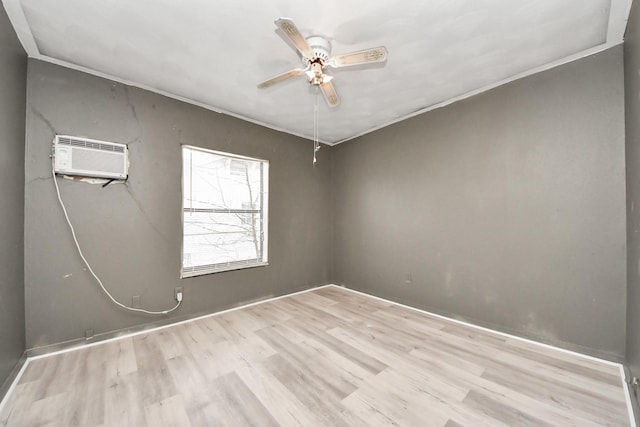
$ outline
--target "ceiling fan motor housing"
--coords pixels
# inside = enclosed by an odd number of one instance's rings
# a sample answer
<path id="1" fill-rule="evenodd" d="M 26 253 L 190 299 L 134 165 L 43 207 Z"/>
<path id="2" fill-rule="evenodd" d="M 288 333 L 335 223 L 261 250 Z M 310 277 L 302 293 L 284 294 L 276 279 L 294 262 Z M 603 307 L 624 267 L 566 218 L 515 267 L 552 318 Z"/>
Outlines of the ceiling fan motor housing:
<path id="1" fill-rule="evenodd" d="M 311 36 L 305 39 L 313 52 L 313 57 L 311 61 L 307 58 L 303 57 L 303 62 L 306 67 L 310 63 L 308 62 L 313 62 L 318 59 L 322 62 L 322 65 L 328 63 L 330 58 L 331 52 L 331 45 L 330 41 L 323 37 L 319 36 Z"/>

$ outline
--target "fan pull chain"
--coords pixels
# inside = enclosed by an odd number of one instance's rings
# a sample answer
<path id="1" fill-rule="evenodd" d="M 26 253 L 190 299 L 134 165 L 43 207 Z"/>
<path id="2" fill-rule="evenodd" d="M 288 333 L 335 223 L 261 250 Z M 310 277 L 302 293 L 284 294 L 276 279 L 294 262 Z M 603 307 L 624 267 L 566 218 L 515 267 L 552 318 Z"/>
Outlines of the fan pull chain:
<path id="1" fill-rule="evenodd" d="M 316 85 L 316 92 L 314 108 L 314 142 L 313 163 L 314 167 L 317 162 L 317 158 L 316 153 L 320 150 L 319 137 L 319 128 L 318 130 L 319 124 L 319 86 Z"/>

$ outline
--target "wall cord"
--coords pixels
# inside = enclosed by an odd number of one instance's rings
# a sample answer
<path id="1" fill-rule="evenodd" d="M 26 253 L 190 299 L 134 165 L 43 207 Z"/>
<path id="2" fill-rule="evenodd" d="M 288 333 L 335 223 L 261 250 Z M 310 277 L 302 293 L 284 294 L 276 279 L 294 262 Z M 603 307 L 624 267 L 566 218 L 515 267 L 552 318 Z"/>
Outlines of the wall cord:
<path id="1" fill-rule="evenodd" d="M 165 315 L 174 311 L 181 305 L 182 299 L 181 295 L 178 296 L 176 305 L 170 309 L 162 311 L 152 311 L 139 308 L 130 307 L 116 300 L 106 288 L 101 280 L 94 271 L 85 257 L 79 243 L 73 226 L 68 215 L 67 210 L 62 199 L 55 172 L 55 159 L 52 155 L 52 176 L 58 200 L 64 214 L 64 216 L 69 227 L 76 247 L 79 254 L 84 263 L 91 274 L 100 286 L 102 290 L 110 299 L 113 303 L 122 308 L 129 311 L 138 312 L 153 315 Z"/>

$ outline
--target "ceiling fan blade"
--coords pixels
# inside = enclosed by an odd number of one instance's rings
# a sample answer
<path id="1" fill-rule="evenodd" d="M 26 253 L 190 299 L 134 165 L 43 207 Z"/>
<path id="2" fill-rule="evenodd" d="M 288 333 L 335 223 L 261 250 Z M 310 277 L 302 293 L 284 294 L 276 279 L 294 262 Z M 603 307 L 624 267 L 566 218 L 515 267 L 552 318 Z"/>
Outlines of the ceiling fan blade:
<path id="1" fill-rule="evenodd" d="M 330 80 L 326 82 L 319 85 L 324 95 L 325 99 L 327 103 L 330 107 L 337 107 L 340 103 L 340 99 L 337 94 L 333 85 Z"/>
<path id="2" fill-rule="evenodd" d="M 309 59 L 313 59 L 313 52 L 303 35 L 300 32 L 292 20 L 287 18 L 281 18 L 275 21 L 276 25 L 293 44 L 301 54 L 305 57 Z"/>
<path id="3" fill-rule="evenodd" d="M 387 49 L 383 46 L 378 47 L 340 55 L 335 56 L 330 59 L 329 65 L 336 68 L 351 66 L 374 63 L 385 62 L 387 59 Z"/>
<path id="4" fill-rule="evenodd" d="M 299 76 L 304 74 L 305 69 L 294 69 L 287 72 L 280 74 L 265 81 L 256 86 L 260 89 L 265 89 L 270 87 L 276 84 L 294 77 Z"/>

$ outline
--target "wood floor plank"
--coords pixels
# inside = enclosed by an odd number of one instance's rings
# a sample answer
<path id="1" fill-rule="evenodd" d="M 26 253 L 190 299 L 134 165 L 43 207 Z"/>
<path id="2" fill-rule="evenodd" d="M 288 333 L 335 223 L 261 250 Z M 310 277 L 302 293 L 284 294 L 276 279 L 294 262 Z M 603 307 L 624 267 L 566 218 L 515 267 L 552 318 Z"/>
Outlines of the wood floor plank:
<path id="1" fill-rule="evenodd" d="M 582 377 L 588 378 L 598 383 L 605 384 L 618 388 L 620 384 L 619 370 L 613 367 L 607 370 L 593 369 L 590 363 L 582 363 L 587 359 L 575 358 L 571 360 L 567 360 L 561 357 L 562 353 L 558 351 L 554 352 L 547 352 L 543 354 L 533 351 L 529 348 L 515 348 L 511 346 L 505 346 L 505 354 L 512 354 L 530 360 L 534 360 L 546 366 L 557 368 L 563 371 L 575 374 Z"/>
<path id="2" fill-rule="evenodd" d="M 386 309 L 376 311 L 372 314 L 383 322 L 391 324 L 396 328 L 415 331 L 425 334 L 431 334 L 442 329 L 447 325 L 443 325 L 441 321 L 425 316 L 416 316 L 416 313 L 399 307 L 390 307 Z"/>
<path id="3" fill-rule="evenodd" d="M 109 381 L 119 376 L 123 376 L 137 371 L 137 365 L 132 338 L 126 338 L 107 343 L 100 347 L 106 357 L 105 370 L 105 381 Z"/>
<path id="4" fill-rule="evenodd" d="M 79 362 L 78 367 L 70 381 L 73 386 L 68 392 L 69 398 L 69 402 L 65 407 L 65 411 L 63 425 L 71 427 L 80 427 L 88 425 L 98 425 L 103 424 L 104 418 L 104 412 L 105 396 L 106 389 L 105 384 L 106 372 L 104 368 L 104 363 L 90 363 L 99 358 L 95 352 L 93 357 L 82 358 Z"/>
<path id="5" fill-rule="evenodd" d="M 150 426 L 184 427 L 191 427 L 191 423 L 183 404 L 182 397 L 177 395 L 165 399 L 159 402 L 148 405 L 145 408 L 146 425 Z"/>
<path id="6" fill-rule="evenodd" d="M 563 381 L 569 388 L 573 385 L 578 385 L 586 389 L 591 389 L 604 397 L 622 392 L 618 379 L 618 385 L 612 385 L 610 377 L 604 383 L 593 377 L 602 375 L 599 370 L 589 375 L 583 375 L 583 368 L 574 369 L 564 370 L 554 356 L 563 352 L 551 349 L 547 349 L 546 359 L 548 363 L 540 363 L 539 358 L 535 357 L 536 353 L 523 353 L 524 348 L 512 349 L 507 346 L 502 346 L 495 344 L 480 344 L 475 340 L 471 340 L 456 334 L 452 335 L 448 333 L 443 328 L 442 334 L 436 331 L 428 344 L 431 349 L 437 348 L 445 352 L 459 355 L 477 365 L 500 370 L 504 367 L 511 370 L 523 371 L 524 375 L 532 375 L 545 377 L 551 381 Z M 420 346 L 421 350 L 426 350 L 427 346 Z"/>
<path id="7" fill-rule="evenodd" d="M 126 427 L 145 426 L 146 422 L 139 377 L 138 372 L 131 372 L 131 373 L 119 375 L 113 378 L 108 382 L 105 394 L 105 404 L 104 427 Z"/>
<path id="8" fill-rule="evenodd" d="M 328 374 L 344 378 L 350 383 L 358 387 L 365 381 L 374 374 L 358 363 L 329 348 L 313 339 L 309 338 L 301 344 L 308 350 L 309 358 L 307 363 L 320 363 L 321 366 L 328 366 L 334 368 L 325 372 Z"/>
<path id="9" fill-rule="evenodd" d="M 278 302 L 280 306 L 288 310 L 293 314 L 295 319 L 303 319 L 307 322 L 325 330 L 332 328 L 338 325 L 348 325 L 361 322 L 363 318 L 357 318 L 353 316 L 345 317 L 345 311 L 335 308 L 338 304 L 324 306 L 323 308 L 313 307 L 292 299 L 293 300 L 281 300 Z"/>
<path id="10" fill-rule="evenodd" d="M 607 425 L 623 425 L 628 415 L 616 410 L 618 403 L 612 396 L 604 396 L 594 393 L 589 389 L 580 388 L 575 386 L 560 383 L 533 375 L 523 375 L 521 371 L 505 369 L 498 371 L 491 369 L 483 373 L 482 377 L 492 382 L 511 389 L 516 389 L 520 392 L 537 400 L 544 401 L 550 404 L 555 404 L 569 408 L 574 408 L 576 412 L 582 413 L 584 417 L 597 417 L 603 419 Z"/>
<path id="11" fill-rule="evenodd" d="M 185 344 L 182 336 L 177 332 L 180 325 L 175 328 L 168 328 L 148 334 L 149 339 L 153 339 L 156 343 L 162 354 L 165 359 L 171 359 L 186 354 L 188 354 L 189 350 Z"/>
<path id="12" fill-rule="evenodd" d="M 362 389 L 343 400 L 343 404 L 370 425 L 380 425 L 401 426 L 410 425 L 417 426 L 419 425 L 427 427 L 431 426 L 438 427 L 443 425 L 447 420 L 440 414 L 431 413 L 427 416 L 415 412 L 408 403 L 406 398 L 389 390 L 393 388 L 393 384 L 380 387 L 376 387 L 372 386 Z"/>
<path id="13" fill-rule="evenodd" d="M 547 364 L 536 359 L 532 359 L 522 355 L 517 355 L 505 352 L 496 355 L 496 361 L 500 363 L 509 365 L 513 367 L 519 367 L 525 369 L 531 373 L 538 372 L 540 376 L 551 378 L 569 384 L 574 384 L 587 389 L 591 389 L 604 396 L 610 396 L 619 394 L 622 389 L 619 377 L 618 384 L 613 384 L 612 380 L 608 379 L 603 382 L 593 376 L 600 374 L 586 371 L 582 373 L 571 370 L 566 370 L 555 364 Z"/>
<path id="14" fill-rule="evenodd" d="M 292 314 L 284 309 L 280 309 L 276 303 L 276 301 L 273 301 L 269 304 L 260 304 L 248 307 L 245 310 L 261 320 L 264 325 L 268 324 L 271 325 L 283 322 L 293 318 Z"/>
<path id="15" fill-rule="evenodd" d="M 67 392 L 71 384 L 68 377 L 72 376 L 79 366 L 78 362 L 85 356 L 89 354 L 88 348 L 74 352 L 61 355 L 62 357 L 49 358 L 39 359 L 35 361 L 36 369 L 39 373 L 38 376 L 30 376 L 26 381 L 20 380 L 21 384 L 31 380 L 35 377 L 40 384 L 38 388 L 31 390 L 35 393 L 30 398 L 37 400 L 53 395 Z M 30 362 L 29 368 L 32 367 Z"/>
<path id="16" fill-rule="evenodd" d="M 369 382 L 366 387 L 362 387 L 343 400 L 344 404 L 356 412 L 360 417 L 365 419 L 372 425 L 385 425 L 390 424 L 404 426 L 442 426 L 452 417 L 465 425 L 474 426 L 490 425 L 496 427 L 507 427 L 498 420 L 483 418 L 483 414 L 461 406 L 461 401 L 467 395 L 467 390 L 462 389 L 452 390 L 446 386 L 442 388 L 442 383 L 438 383 L 424 374 L 419 379 L 407 372 L 403 373 L 398 372 L 393 368 L 388 368 Z"/>
<path id="17" fill-rule="evenodd" d="M 215 343 L 228 340 L 228 335 L 223 328 L 215 319 L 216 316 L 208 316 L 200 319 L 196 322 L 200 327 L 207 335 L 207 340 L 211 343 Z"/>
<path id="18" fill-rule="evenodd" d="M 475 408 L 483 413 L 504 423 L 507 425 L 527 427 L 553 427 L 553 424 L 550 424 L 540 419 L 522 412 L 513 406 L 509 406 L 475 390 L 471 390 L 465 399 L 464 404 L 471 408 Z"/>
<path id="19" fill-rule="evenodd" d="M 180 356 L 166 361 L 174 381 L 181 379 L 183 383 L 192 379 L 197 382 L 210 381 L 233 372 L 237 363 L 238 356 L 235 352 L 235 345 L 227 341 L 214 343 L 210 348 L 204 348 L 197 352 L 192 354 Z"/>
<path id="20" fill-rule="evenodd" d="M 202 410 L 201 416 L 195 416 L 191 410 L 189 414 L 193 426 L 208 426 L 212 425 L 221 426 L 257 426 L 266 427 L 279 425 L 274 418 L 243 382 L 235 372 L 221 377 L 210 383 L 205 392 L 210 396 L 209 402 Z"/>
<path id="21" fill-rule="evenodd" d="M 328 386 L 315 376 L 310 376 L 279 355 L 275 355 L 265 361 L 264 365 L 275 378 L 288 388 L 312 415 L 320 420 L 318 426 L 327 425 L 339 427 L 367 425 L 364 421 L 360 420 L 346 408 L 336 399 Z"/>
<path id="22" fill-rule="evenodd" d="M 376 374 L 385 369 L 388 366 L 366 353 L 357 348 L 350 345 L 317 328 L 312 324 L 295 321 L 289 321 L 284 324 L 290 328 L 300 331 L 306 337 L 310 337 L 318 342 L 349 360 L 359 365 L 370 372 Z"/>
<path id="23" fill-rule="evenodd" d="M 8 420 L 7 426 L 42 426 L 51 427 L 64 425 L 64 418 L 65 404 L 69 401 L 69 397 L 67 393 L 58 393 L 35 401 L 25 410 L 18 413 L 14 413 L 12 417 Z"/>
<path id="24" fill-rule="evenodd" d="M 629 420 L 619 370 L 617 366 L 457 323 L 337 287 L 331 286 L 97 345 L 30 361 L 0 414 L 0 426 L 83 426 L 90 427 L 133 426 L 310 426 L 372 426 L 376 425 L 457 427 L 462 426 L 629 426 Z"/>
<path id="25" fill-rule="evenodd" d="M 517 409 L 533 418 L 536 417 L 552 425 L 573 425 L 590 426 L 594 427 L 599 424 L 592 421 L 582 413 L 573 408 L 572 411 L 567 411 L 567 408 L 555 403 L 548 403 L 545 401 L 532 398 L 521 392 L 520 388 L 511 388 L 505 387 L 497 383 L 487 380 L 481 376 L 477 376 L 462 370 L 458 370 L 455 376 L 444 374 L 444 378 L 448 378 L 452 382 L 459 382 L 461 386 L 464 384 L 472 390 L 478 391 L 482 393 L 503 405 Z M 420 358 L 424 357 L 425 364 L 432 365 L 438 361 L 427 357 L 422 351 L 416 350 L 411 354 Z M 434 370 L 432 375 L 443 375 L 441 370 Z"/>
<path id="26" fill-rule="evenodd" d="M 306 292 L 291 297 L 290 299 L 296 301 L 301 302 L 307 305 L 314 307 L 321 307 L 333 305 L 339 303 L 340 301 L 330 297 L 326 297 L 316 292 Z"/>
<path id="27" fill-rule="evenodd" d="M 306 381 L 310 382 L 327 394 L 338 400 L 348 395 L 357 388 L 358 378 L 353 375 L 347 370 L 340 366 L 333 365 L 328 361 L 318 357 L 316 353 L 308 347 L 304 345 L 297 346 L 293 345 L 291 341 L 271 328 L 266 328 L 257 332 L 258 335 L 270 344 L 273 348 L 277 350 L 280 358 L 285 359 L 290 366 L 296 367 L 301 376 L 305 377 Z M 268 359 L 274 359 L 275 355 Z"/>
<path id="28" fill-rule="evenodd" d="M 619 368 L 611 364 L 602 363 L 598 360 L 594 360 L 590 358 L 582 357 L 575 357 L 574 353 L 544 346 L 533 346 L 528 342 L 523 340 L 512 338 L 507 338 L 503 350 L 507 351 L 511 348 L 515 348 L 523 350 L 531 356 L 537 358 L 539 354 L 555 358 L 565 362 L 583 366 L 589 369 L 605 373 L 614 377 L 619 376 Z"/>
<path id="29" fill-rule="evenodd" d="M 137 361 L 141 392 L 142 401 L 145 406 L 161 401 L 176 394 L 176 388 L 165 359 L 161 349 L 151 334 L 137 336 L 133 338 L 134 347 Z"/>
<path id="30" fill-rule="evenodd" d="M 307 426 L 315 424 L 319 425 L 321 420 L 308 411 L 293 392 L 286 387 L 279 381 L 266 369 L 262 363 L 250 363 L 236 370 L 236 372 L 249 388 L 270 412 L 274 418 L 280 425 L 293 426 Z"/>

